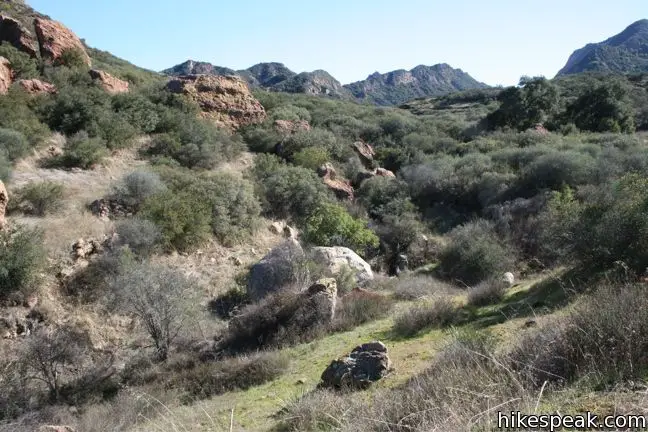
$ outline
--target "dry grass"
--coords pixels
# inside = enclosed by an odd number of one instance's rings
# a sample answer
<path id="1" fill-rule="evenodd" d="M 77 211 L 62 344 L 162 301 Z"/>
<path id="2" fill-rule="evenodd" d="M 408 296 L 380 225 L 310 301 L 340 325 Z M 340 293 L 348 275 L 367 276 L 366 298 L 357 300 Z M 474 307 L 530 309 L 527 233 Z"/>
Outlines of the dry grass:
<path id="1" fill-rule="evenodd" d="M 434 299 L 423 301 L 412 306 L 407 310 L 398 315 L 394 320 L 393 332 L 397 335 L 405 337 L 410 337 L 415 335 L 420 331 L 425 329 L 446 327 L 447 326 L 458 323 L 461 316 L 461 310 L 451 298 L 446 296 L 439 296 Z"/>

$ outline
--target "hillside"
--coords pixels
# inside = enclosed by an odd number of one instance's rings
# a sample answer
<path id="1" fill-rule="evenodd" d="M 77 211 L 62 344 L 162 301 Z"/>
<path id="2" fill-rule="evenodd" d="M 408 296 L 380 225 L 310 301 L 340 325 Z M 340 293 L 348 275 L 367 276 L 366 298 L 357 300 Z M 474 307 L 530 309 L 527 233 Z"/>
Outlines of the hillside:
<path id="1" fill-rule="evenodd" d="M 327 72 L 322 70 L 297 74 L 280 63 L 260 63 L 244 70 L 237 71 L 200 62 L 190 60 L 161 72 L 167 75 L 173 76 L 192 73 L 203 73 L 217 75 L 236 75 L 246 80 L 249 85 L 267 90 L 294 93 L 302 93 L 341 99 L 354 100 L 387 106 L 396 105 L 415 98 L 438 96 L 458 91 L 486 88 L 488 86 L 475 80 L 469 75 L 459 69 L 455 69 L 446 64 L 427 66 L 420 65 L 410 71 L 398 70 L 383 74 L 376 73 L 371 75 L 364 81 L 343 85 Z"/>
<path id="2" fill-rule="evenodd" d="M 628 74 L 635 73 L 648 72 L 648 18 L 636 22 L 627 27 L 624 31 L 600 43 L 591 43 L 577 50 L 571 55 L 566 64 L 558 73 L 559 76 L 584 72 L 607 72 Z"/>
<path id="3" fill-rule="evenodd" d="M 489 86 L 477 81 L 466 73 L 459 69 L 455 69 L 446 64 L 439 64 L 432 66 L 426 66 L 420 65 L 409 71 L 399 70 L 381 74 L 377 72 L 369 76 L 366 80 L 344 85 L 358 100 L 370 102 L 379 105 L 397 105 L 416 98 L 439 96 L 459 91 L 484 88 Z"/>
<path id="4" fill-rule="evenodd" d="M 498 412 L 616 415 L 617 423 L 596 429 L 630 430 L 648 419 L 648 278 L 648 75 L 575 74 L 555 79 L 523 77 L 517 87 L 473 89 L 411 100 L 394 107 L 359 103 L 326 71 L 295 74 L 279 63 L 264 63 L 224 76 L 212 65 L 187 62 L 168 77 L 148 71 L 87 45 L 64 24 L 39 15 L 20 2 L 3 0 L 0 27 L 0 412 L 0 432 L 148 432 L 152 431 L 383 432 L 497 430 Z M 395 80 L 444 81 L 425 67 Z M 440 66 L 451 84 L 453 70 Z"/>

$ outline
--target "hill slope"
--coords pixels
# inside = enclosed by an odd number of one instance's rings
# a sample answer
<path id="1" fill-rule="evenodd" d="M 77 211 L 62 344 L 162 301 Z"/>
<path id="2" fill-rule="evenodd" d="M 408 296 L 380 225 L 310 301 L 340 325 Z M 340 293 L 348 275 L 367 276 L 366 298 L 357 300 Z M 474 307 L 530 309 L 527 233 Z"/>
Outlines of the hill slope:
<path id="1" fill-rule="evenodd" d="M 437 96 L 459 91 L 489 87 L 477 81 L 468 74 L 459 69 L 455 69 L 446 64 L 438 64 L 433 66 L 420 65 L 409 71 L 403 70 L 397 70 L 383 74 L 375 73 L 369 76 L 366 80 L 346 85 L 344 86 L 358 99 L 375 103 L 379 105 L 397 105 L 415 98 Z"/>
<path id="2" fill-rule="evenodd" d="M 558 72 L 558 76 L 584 72 L 594 72 L 633 73 L 648 72 L 648 19 L 643 19 L 632 24 L 622 32 L 600 43 L 591 43 L 573 53 L 568 60 L 566 65 Z"/>

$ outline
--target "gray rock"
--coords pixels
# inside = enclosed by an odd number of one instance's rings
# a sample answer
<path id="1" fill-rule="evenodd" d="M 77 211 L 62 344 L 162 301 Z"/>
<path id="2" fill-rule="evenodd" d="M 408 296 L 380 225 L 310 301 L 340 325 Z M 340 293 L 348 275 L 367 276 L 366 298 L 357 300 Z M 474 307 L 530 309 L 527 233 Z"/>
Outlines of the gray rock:
<path id="1" fill-rule="evenodd" d="M 289 285 L 299 281 L 301 269 L 299 264 L 305 257 L 304 251 L 298 241 L 294 239 L 288 239 L 288 240 L 274 248 L 263 258 L 251 268 L 247 286 L 247 291 L 250 297 L 253 301 L 257 301 L 272 293 L 277 292 Z"/>
<path id="2" fill-rule="evenodd" d="M 392 364 L 387 352 L 387 348 L 382 342 L 374 341 L 357 347 L 347 356 L 333 361 L 322 374 L 319 387 L 341 389 L 345 388 L 358 389 L 363 389 L 369 387 L 372 383 L 385 377 L 392 369 Z"/>
<path id="3" fill-rule="evenodd" d="M 352 250 L 347 247 L 316 247 L 312 249 L 313 260 L 317 263 L 321 263 L 327 268 L 330 275 L 335 276 L 340 273 L 346 265 L 355 273 L 357 283 L 361 285 L 368 281 L 373 280 L 374 276 L 370 265 Z"/>

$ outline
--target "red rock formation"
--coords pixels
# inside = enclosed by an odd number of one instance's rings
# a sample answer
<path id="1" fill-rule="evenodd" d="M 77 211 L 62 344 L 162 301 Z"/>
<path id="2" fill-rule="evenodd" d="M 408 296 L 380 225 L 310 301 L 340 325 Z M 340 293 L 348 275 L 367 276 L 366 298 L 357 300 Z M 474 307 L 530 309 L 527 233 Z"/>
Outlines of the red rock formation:
<path id="1" fill-rule="evenodd" d="M 37 44 L 32 34 L 17 20 L 8 16 L 0 14 L 0 42 L 6 41 L 21 51 L 26 53 L 33 57 L 37 57 Z"/>
<path id="2" fill-rule="evenodd" d="M 275 130 L 279 133 L 283 135 L 289 135 L 301 131 L 310 131 L 311 127 L 308 121 L 304 120 L 293 121 L 287 120 L 275 120 L 274 125 Z"/>
<path id="3" fill-rule="evenodd" d="M 106 72 L 99 70 L 93 69 L 88 72 L 93 80 L 98 80 L 103 88 L 110 94 L 125 93 L 129 91 L 129 82 L 119 79 L 113 76 Z"/>
<path id="4" fill-rule="evenodd" d="M 85 63 L 89 66 L 91 65 L 91 60 L 87 53 L 83 44 L 79 38 L 70 30 L 62 24 L 56 21 L 39 18 L 35 18 L 34 23 L 40 47 L 41 56 L 45 59 L 53 62 L 59 59 L 65 50 L 72 49 L 79 49 L 83 54 Z"/>
<path id="5" fill-rule="evenodd" d="M 0 94 L 6 94 L 12 82 L 12 72 L 9 61 L 5 57 L 0 57 Z"/>
<path id="6" fill-rule="evenodd" d="M 373 164 L 373 157 L 375 156 L 375 152 L 372 147 L 372 146 L 368 144 L 361 141 L 358 141 L 353 144 L 354 149 L 358 154 L 363 164 L 369 169 L 371 169 Z"/>
<path id="7" fill-rule="evenodd" d="M 338 198 L 353 200 L 354 198 L 354 190 L 349 180 L 338 178 L 335 170 L 331 164 L 328 163 L 321 166 L 318 170 L 318 174 L 322 177 L 325 184 L 328 187 L 335 193 Z"/>
<path id="8" fill-rule="evenodd" d="M 233 76 L 188 75 L 172 79 L 167 86 L 170 91 L 186 95 L 196 102 L 201 108 L 203 117 L 211 120 L 221 127 L 234 130 L 244 125 L 260 123 L 266 118 L 265 110 L 258 100 L 254 98 L 245 82 L 241 78 Z"/>
<path id="9" fill-rule="evenodd" d="M 47 83 L 37 79 L 30 79 L 26 80 L 19 80 L 18 83 L 25 91 L 31 94 L 42 94 L 46 93 L 49 94 L 53 94 L 57 92 L 56 88 L 53 84 Z"/>

